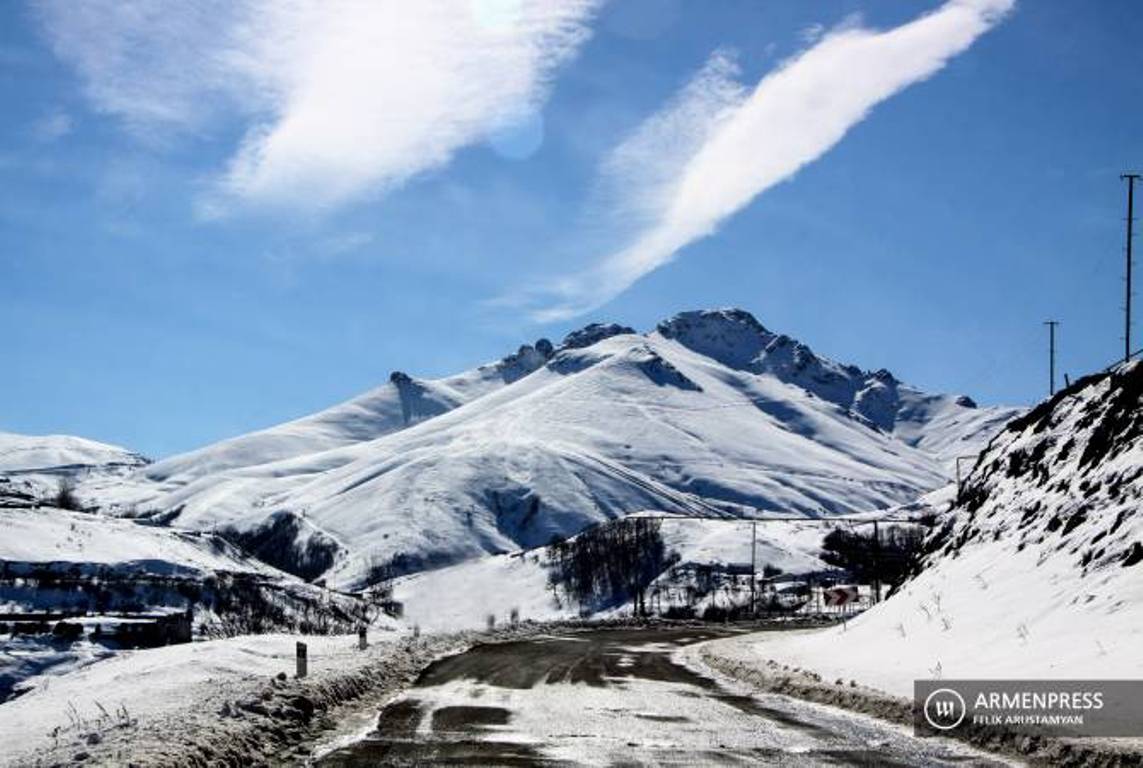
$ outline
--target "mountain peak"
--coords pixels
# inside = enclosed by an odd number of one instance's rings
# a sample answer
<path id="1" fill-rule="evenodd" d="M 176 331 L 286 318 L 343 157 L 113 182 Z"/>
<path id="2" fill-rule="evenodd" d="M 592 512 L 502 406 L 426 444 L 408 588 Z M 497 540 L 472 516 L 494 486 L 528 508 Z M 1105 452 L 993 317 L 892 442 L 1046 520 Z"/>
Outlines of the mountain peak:
<path id="1" fill-rule="evenodd" d="M 658 324 L 657 330 L 665 336 L 696 327 L 712 328 L 717 327 L 747 330 L 758 335 L 773 336 L 750 312 L 739 308 L 727 307 L 728 308 L 704 309 L 683 311 Z"/>
<path id="2" fill-rule="evenodd" d="M 681 312 L 658 324 L 656 330 L 662 337 L 676 341 L 694 351 L 736 368 L 743 368 L 753 362 L 776 336 L 760 324 L 754 316 L 745 310 L 734 308 L 708 310 L 697 310 Z"/>

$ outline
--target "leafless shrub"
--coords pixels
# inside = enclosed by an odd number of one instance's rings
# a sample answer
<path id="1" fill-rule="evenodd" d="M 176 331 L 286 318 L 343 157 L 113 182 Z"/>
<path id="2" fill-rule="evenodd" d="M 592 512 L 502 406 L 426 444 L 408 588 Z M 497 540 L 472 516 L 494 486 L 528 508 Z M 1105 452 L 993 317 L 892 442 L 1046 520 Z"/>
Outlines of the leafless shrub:
<path id="1" fill-rule="evenodd" d="M 75 494 L 75 487 L 73 479 L 65 476 L 59 479 L 56 493 L 53 502 L 55 506 L 61 509 L 75 511 L 81 510 L 81 506 Z"/>

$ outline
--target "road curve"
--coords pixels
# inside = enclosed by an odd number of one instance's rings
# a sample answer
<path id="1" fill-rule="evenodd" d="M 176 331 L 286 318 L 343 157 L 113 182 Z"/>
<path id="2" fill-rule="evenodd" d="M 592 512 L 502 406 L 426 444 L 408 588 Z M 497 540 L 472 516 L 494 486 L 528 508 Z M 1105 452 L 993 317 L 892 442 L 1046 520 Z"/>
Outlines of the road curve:
<path id="1" fill-rule="evenodd" d="M 1005 763 L 950 741 L 913 738 L 908 731 L 869 718 L 785 697 L 737 690 L 693 670 L 676 659 L 680 647 L 726 634 L 706 628 L 571 631 L 519 642 L 485 645 L 432 664 L 413 687 L 381 711 L 376 730 L 361 740 L 323 756 L 316 764 L 325 768 L 374 765 L 636 766 L 653 765 L 991 766 Z"/>

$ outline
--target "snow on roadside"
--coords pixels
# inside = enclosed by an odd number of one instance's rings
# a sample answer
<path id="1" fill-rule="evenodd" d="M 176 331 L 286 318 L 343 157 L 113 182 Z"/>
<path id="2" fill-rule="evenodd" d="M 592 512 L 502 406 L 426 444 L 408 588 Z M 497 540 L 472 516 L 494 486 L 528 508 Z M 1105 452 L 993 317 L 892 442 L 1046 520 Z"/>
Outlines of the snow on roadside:
<path id="1" fill-rule="evenodd" d="M 1030 550 L 998 556 L 994 548 L 981 546 L 920 575 L 894 597 L 845 625 L 804 635 L 763 635 L 749 644 L 758 661 L 770 659 L 816 671 L 826 679 L 852 679 L 898 696 L 912 697 L 913 680 L 938 678 L 1075 679 L 1143 679 L 1143 583 L 1124 569 L 1106 575 L 1088 590 L 1076 588 L 1064 570 L 1036 564 L 1040 555 Z"/>
<path id="2" fill-rule="evenodd" d="M 0 642 L 0 702 L 7 700 L 10 696 L 35 682 L 28 682 L 42 675 L 57 676 L 70 674 L 83 667 L 114 655 L 115 651 L 100 644 L 85 640 L 69 642 L 29 635 L 14 635 Z"/>
<path id="3" fill-rule="evenodd" d="M 40 685 L 22 696 L 0 705 L 0 743 L 5 744 L 0 766 L 27 765 L 59 744 L 71 751 L 64 754 L 91 749 L 95 744 L 119 738 L 129 740 L 137 729 L 163 724 L 160 730 L 171 728 L 171 739 L 177 738 L 180 724 L 193 712 L 213 714 L 227 701 L 239 698 L 254 685 L 268 682 L 280 672 L 293 677 L 296 641 L 307 642 L 311 677 L 318 680 L 362 666 L 388 652 L 400 635 L 396 633 L 373 634 L 373 646 L 368 652 L 357 651 L 357 636 L 300 636 L 282 634 L 246 636 L 136 651 L 127 651 L 64 676 L 41 679 Z M 136 723 L 129 728 L 120 727 L 129 720 Z"/>
<path id="4" fill-rule="evenodd" d="M 753 644 L 756 657 L 811 669 L 828 679 L 851 678 L 899 696 L 910 696 L 915 679 L 1033 678 L 1143 679 L 1143 505 L 1143 363 L 1132 363 L 1081 380 L 1013 422 L 989 444 L 966 479 L 959 502 L 953 503 L 926 542 L 922 572 L 887 600 L 843 627 L 835 627 L 807 637 L 766 637 Z"/>
<path id="5" fill-rule="evenodd" d="M 921 573 L 884 602 L 845 625 L 803 634 L 755 634 L 709 644 L 704 651 L 708 663 L 754 684 L 902 720 L 908 718 L 914 679 L 1143 679 L 1143 504 L 1143 362 L 1084 378 L 1010 424 L 982 452 L 960 493 L 925 543 Z M 1035 742 L 1012 737 L 1007 744 L 1041 762 L 1073 764 L 1137 764 L 1143 740 L 1084 739 Z"/>

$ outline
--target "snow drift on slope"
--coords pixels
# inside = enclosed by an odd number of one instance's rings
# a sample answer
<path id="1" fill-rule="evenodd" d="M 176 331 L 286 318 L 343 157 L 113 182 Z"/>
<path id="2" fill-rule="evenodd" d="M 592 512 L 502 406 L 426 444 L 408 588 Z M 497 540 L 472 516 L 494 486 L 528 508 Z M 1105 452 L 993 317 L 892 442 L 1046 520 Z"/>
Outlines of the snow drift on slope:
<path id="1" fill-rule="evenodd" d="M 1081 380 L 1012 423 L 985 449 L 939 529 L 927 540 L 923 571 L 891 598 L 842 629 L 791 639 L 778 638 L 755 646 L 760 654 L 805 666 L 829 678 L 854 678 L 900 695 L 911 695 L 914 678 L 1142 678 L 1143 672 L 1143 543 L 1143 363 L 1136 362 Z"/>

